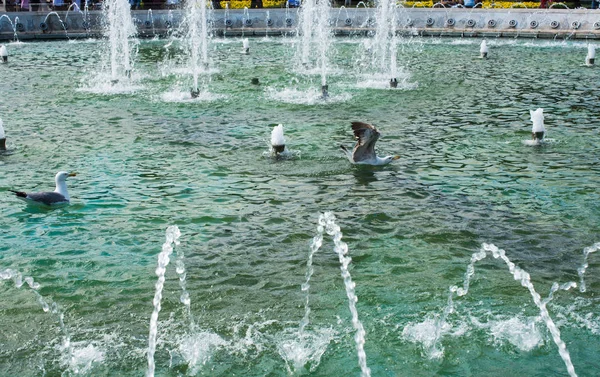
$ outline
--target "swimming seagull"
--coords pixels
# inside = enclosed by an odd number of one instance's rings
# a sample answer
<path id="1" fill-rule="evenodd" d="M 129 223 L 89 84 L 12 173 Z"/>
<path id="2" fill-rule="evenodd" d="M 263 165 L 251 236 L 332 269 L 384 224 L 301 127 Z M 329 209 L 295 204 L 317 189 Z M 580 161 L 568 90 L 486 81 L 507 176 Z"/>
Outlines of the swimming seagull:
<path id="1" fill-rule="evenodd" d="M 274 127 L 271 134 L 271 139 L 272 155 L 276 155 L 284 153 L 285 149 L 285 139 L 283 133 L 283 126 L 284 125 L 280 124 Z"/>
<path id="2" fill-rule="evenodd" d="M 530 110 L 531 120 L 533 122 L 532 131 L 532 139 L 537 143 L 542 143 L 546 131 L 544 125 L 544 117 L 542 108 L 538 108 L 538 109 L 534 111 Z"/>
<path id="3" fill-rule="evenodd" d="M 352 122 L 351 124 L 357 142 L 351 153 L 344 145 L 340 145 L 340 147 L 345 153 L 350 162 L 354 164 L 379 165 L 385 165 L 400 158 L 400 156 L 387 156 L 382 158 L 377 156 L 375 150 L 375 144 L 381 135 L 374 126 L 361 122 Z"/>
<path id="4" fill-rule="evenodd" d="M 70 199 L 66 185 L 66 178 L 76 176 L 76 173 L 68 173 L 60 170 L 55 177 L 56 187 L 54 192 L 43 192 L 29 193 L 11 190 L 8 190 L 15 193 L 18 199 L 22 200 L 29 204 L 37 205 L 52 206 L 62 205 L 70 203 Z"/>
<path id="5" fill-rule="evenodd" d="M 6 140 L 5 131 L 4 131 L 2 119 L 0 119 L 0 150 L 6 150 Z"/>

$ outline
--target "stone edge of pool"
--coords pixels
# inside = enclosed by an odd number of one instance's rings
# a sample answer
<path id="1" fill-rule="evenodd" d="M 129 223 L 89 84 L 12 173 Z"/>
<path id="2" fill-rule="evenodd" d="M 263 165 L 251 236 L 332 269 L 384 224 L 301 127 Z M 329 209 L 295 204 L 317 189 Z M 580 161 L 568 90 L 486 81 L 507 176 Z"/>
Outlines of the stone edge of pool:
<path id="1" fill-rule="evenodd" d="M 504 37 L 580 39 L 600 39 L 600 10 L 574 9 L 477 9 L 452 8 L 399 8 L 397 32 L 404 35 L 424 36 L 473 37 Z M 41 40 L 100 37 L 102 32 L 102 11 L 91 11 L 86 14 L 74 11 L 54 12 L 0 12 L 0 40 Z M 245 14 L 243 9 L 216 10 L 212 12 L 213 26 L 218 36 L 274 36 L 294 34 L 298 21 L 298 9 L 249 9 Z M 334 34 L 340 36 L 367 35 L 375 30 L 375 9 L 369 8 L 356 9 L 332 8 L 330 17 Z M 183 10 L 153 10 L 149 11 L 132 11 L 132 16 L 138 30 L 138 38 L 151 38 L 157 35 L 164 36 L 180 26 Z"/>

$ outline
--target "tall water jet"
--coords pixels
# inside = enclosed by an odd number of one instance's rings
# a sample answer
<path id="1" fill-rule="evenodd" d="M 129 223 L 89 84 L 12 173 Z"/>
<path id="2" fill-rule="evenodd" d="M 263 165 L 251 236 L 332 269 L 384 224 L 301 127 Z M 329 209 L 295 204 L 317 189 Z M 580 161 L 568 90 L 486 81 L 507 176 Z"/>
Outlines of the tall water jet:
<path id="1" fill-rule="evenodd" d="M 158 265 L 155 271 L 158 279 L 155 285 L 156 290 L 153 302 L 154 309 L 151 316 L 147 356 L 148 360 L 148 364 L 147 377 L 153 377 L 155 369 L 154 356 L 156 348 L 156 341 L 158 330 L 158 316 L 161 309 L 162 292 L 165 280 L 165 276 L 166 268 L 170 261 L 170 256 L 173 251 L 173 245 L 178 245 L 179 243 L 180 231 L 177 226 L 169 226 L 166 231 L 166 240 L 162 247 L 162 251 L 158 256 Z"/>
<path id="2" fill-rule="evenodd" d="M 480 45 L 480 58 L 485 59 L 487 59 L 489 50 L 488 49 L 487 43 L 486 40 L 483 40 Z"/>
<path id="3" fill-rule="evenodd" d="M 209 39 L 212 35 L 210 28 L 208 17 L 207 0 L 191 0 L 186 2 L 185 12 L 186 16 L 182 24 L 185 31 L 184 41 L 189 61 L 189 68 L 192 74 L 193 82 L 191 90 L 192 99 L 198 97 L 200 93 L 199 80 L 199 74 L 209 74 L 209 57 L 208 53 L 209 47 Z"/>
<path id="4" fill-rule="evenodd" d="M 599 243 L 595 243 L 593 246 L 584 248 L 583 252 L 584 256 L 584 260 L 582 265 L 578 270 L 578 274 L 580 278 L 580 292 L 584 293 L 587 290 L 584 278 L 585 273 L 588 267 L 588 258 L 590 254 L 599 250 L 600 250 L 600 241 Z"/>
<path id="5" fill-rule="evenodd" d="M 593 44 L 589 44 L 588 47 L 588 52 L 586 58 L 586 65 L 589 66 L 593 66 L 595 62 L 595 47 Z"/>
<path id="6" fill-rule="evenodd" d="M 335 224 L 335 216 L 330 212 L 325 212 L 319 219 L 319 224 L 324 227 L 328 235 L 332 236 L 334 241 L 334 250 L 338 255 L 340 263 L 341 274 L 343 278 L 348 299 L 349 307 L 352 317 L 352 324 L 356 331 L 355 338 L 359 363 L 361 370 L 361 376 L 366 377 L 370 376 L 370 370 L 367 365 L 366 354 L 364 350 L 364 346 L 366 333 L 362 324 L 359 320 L 356 305 L 358 298 L 355 293 L 355 283 L 353 283 L 348 267 L 352 260 L 348 255 L 348 245 L 342 241 L 342 235 L 340 227 Z"/>
<path id="7" fill-rule="evenodd" d="M 299 21 L 297 32 L 299 39 L 299 48 L 297 52 L 296 61 L 300 62 L 302 66 L 298 69 L 302 72 L 317 70 L 321 79 L 321 88 L 322 98 L 328 98 L 327 72 L 329 68 L 329 59 L 328 55 L 332 47 L 332 32 L 329 22 L 329 16 L 331 8 L 330 0 L 307 0 L 302 3 L 299 16 Z"/>
<path id="8" fill-rule="evenodd" d="M 373 55 L 371 63 L 375 71 L 382 75 L 388 75 L 391 87 L 396 88 L 398 83 L 397 76 L 397 42 L 396 30 L 397 24 L 397 9 L 396 2 L 392 0 L 382 0 L 377 3 L 376 18 L 376 31 L 374 36 L 372 49 Z"/>
<path id="9" fill-rule="evenodd" d="M 133 51 L 137 48 L 138 42 L 136 38 L 137 31 L 131 16 L 130 5 L 127 0 L 107 0 L 104 4 L 104 18 L 105 28 L 104 33 L 108 40 L 109 45 L 107 54 L 110 60 L 110 79 L 112 83 L 116 83 L 124 79 L 130 79 L 132 71 L 134 55 Z"/>

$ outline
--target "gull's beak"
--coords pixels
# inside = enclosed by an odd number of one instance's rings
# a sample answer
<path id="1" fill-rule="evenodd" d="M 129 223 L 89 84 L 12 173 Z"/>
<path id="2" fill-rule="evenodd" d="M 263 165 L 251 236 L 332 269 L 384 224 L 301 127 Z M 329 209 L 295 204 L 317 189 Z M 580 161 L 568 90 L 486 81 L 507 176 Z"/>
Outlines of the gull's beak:
<path id="1" fill-rule="evenodd" d="M 392 159 L 393 160 L 397 160 L 401 157 L 399 155 L 395 155 Z"/>
<path id="2" fill-rule="evenodd" d="M 68 174 L 68 177 L 75 177 L 77 175 L 76 172 L 72 172 Z"/>

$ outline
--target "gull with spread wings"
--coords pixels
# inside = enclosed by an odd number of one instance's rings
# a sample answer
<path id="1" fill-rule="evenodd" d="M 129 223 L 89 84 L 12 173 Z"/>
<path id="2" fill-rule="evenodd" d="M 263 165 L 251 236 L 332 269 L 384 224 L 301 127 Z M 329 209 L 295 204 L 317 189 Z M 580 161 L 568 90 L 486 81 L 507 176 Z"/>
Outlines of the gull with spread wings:
<path id="1" fill-rule="evenodd" d="M 375 145 L 380 136 L 380 134 L 376 128 L 369 124 L 361 122 L 352 122 L 352 128 L 357 142 L 351 153 L 344 145 L 340 145 L 340 147 L 344 152 L 351 163 L 355 164 L 378 165 L 385 165 L 400 158 L 400 156 L 395 156 L 377 157 L 375 150 Z"/>

